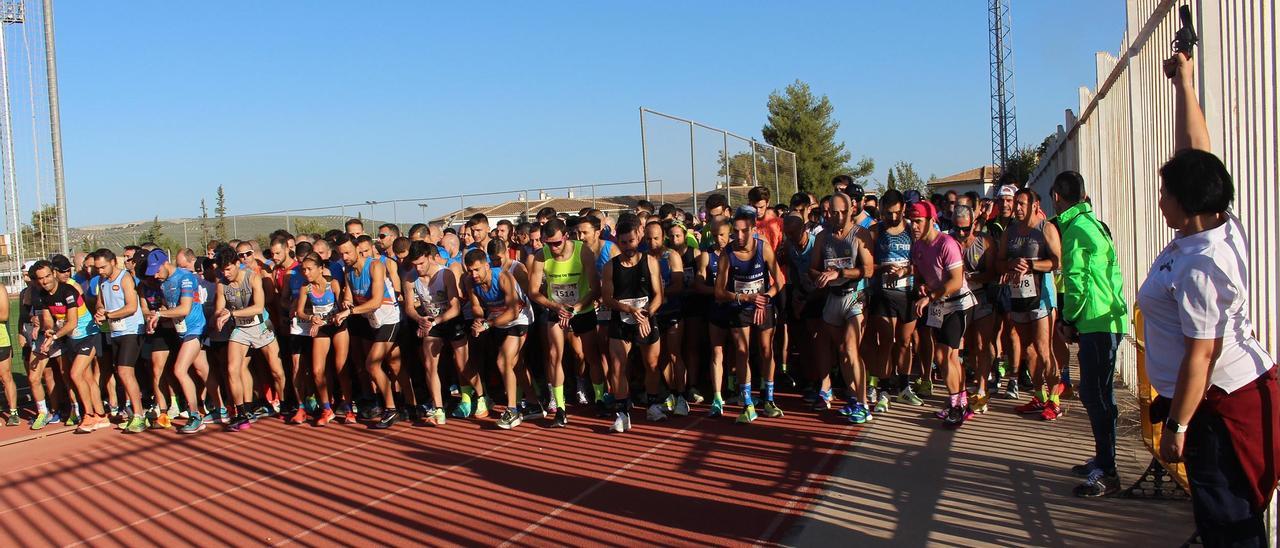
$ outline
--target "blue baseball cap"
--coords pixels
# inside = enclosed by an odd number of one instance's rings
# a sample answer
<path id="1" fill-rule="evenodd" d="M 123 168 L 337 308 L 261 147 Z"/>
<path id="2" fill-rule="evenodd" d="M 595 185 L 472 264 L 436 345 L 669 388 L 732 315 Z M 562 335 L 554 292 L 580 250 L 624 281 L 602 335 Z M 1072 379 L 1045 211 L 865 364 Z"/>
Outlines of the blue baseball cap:
<path id="1" fill-rule="evenodd" d="M 169 259 L 167 254 L 162 249 L 155 249 L 148 254 L 147 259 L 147 265 L 145 273 L 148 276 L 153 276 L 157 273 L 161 266 L 168 262 Z"/>
<path id="2" fill-rule="evenodd" d="M 734 219 L 745 218 L 755 219 L 758 218 L 758 212 L 756 208 L 750 205 L 744 204 L 737 207 L 734 214 Z"/>

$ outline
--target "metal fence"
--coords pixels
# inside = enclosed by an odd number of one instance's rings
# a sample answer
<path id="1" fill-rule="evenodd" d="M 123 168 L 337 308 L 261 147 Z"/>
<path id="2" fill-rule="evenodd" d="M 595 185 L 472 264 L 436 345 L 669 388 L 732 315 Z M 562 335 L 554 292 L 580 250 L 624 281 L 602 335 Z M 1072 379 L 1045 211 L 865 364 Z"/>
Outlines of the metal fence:
<path id="1" fill-rule="evenodd" d="M 640 107 L 640 116 L 642 168 L 645 180 L 666 181 L 650 188 L 661 192 L 675 188 L 679 199 L 669 201 L 698 210 L 699 204 L 692 197 L 714 192 L 725 193 L 731 205 L 745 203 L 748 189 L 761 185 L 771 190 L 773 203 L 786 203 L 798 187 L 796 158 L 794 153 L 757 140 L 692 120 Z"/>
<path id="2" fill-rule="evenodd" d="M 1128 25 L 1120 56 L 1097 53 L 1097 92 L 1081 87 L 1078 118 L 1071 113 L 1028 183 L 1045 197 L 1055 175 L 1067 169 L 1082 173 L 1099 217 L 1111 227 L 1124 276 L 1124 295 L 1131 304 L 1154 258 L 1173 237 L 1158 209 L 1158 167 L 1172 155 L 1174 122 L 1172 86 L 1162 72 L 1160 63 L 1171 54 L 1170 42 L 1179 25 L 1174 0 L 1128 0 Z M 1199 89 L 1213 143 L 1213 150 L 1232 172 L 1237 192 L 1234 210 L 1250 236 L 1251 314 L 1260 340 L 1273 356 L 1277 355 L 1280 302 L 1277 285 L 1280 230 L 1275 216 L 1280 209 L 1280 164 L 1277 135 L 1280 130 L 1280 88 L 1275 83 L 1280 67 L 1276 6 L 1271 2 L 1226 0 L 1194 2 L 1195 24 L 1202 40 L 1195 52 Z M 1128 388 L 1137 386 L 1133 344 L 1124 347 L 1118 365 Z"/>

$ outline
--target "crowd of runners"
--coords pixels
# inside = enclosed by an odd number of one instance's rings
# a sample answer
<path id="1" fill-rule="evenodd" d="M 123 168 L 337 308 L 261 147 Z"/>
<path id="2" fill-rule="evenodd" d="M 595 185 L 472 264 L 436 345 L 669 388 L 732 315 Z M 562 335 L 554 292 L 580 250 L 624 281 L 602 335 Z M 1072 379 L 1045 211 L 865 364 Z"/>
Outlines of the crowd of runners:
<path id="1" fill-rule="evenodd" d="M 268 416 L 292 424 L 364 423 L 386 429 L 401 421 L 443 426 L 448 419 L 493 419 L 505 430 L 535 419 L 563 428 L 569 406 L 594 406 L 617 433 L 630 430 L 633 405 L 651 422 L 703 412 L 744 423 L 784 416 L 774 391 L 800 391 L 804 407 L 864 424 L 893 405 L 922 406 L 934 392 L 945 396 L 936 414 L 941 424 L 954 428 L 987 410 L 990 398 L 1032 396 L 1015 410 L 1051 421 L 1065 413 L 1060 401 L 1069 394 L 1067 343 L 1055 328 L 1059 234 L 1033 190 L 1005 184 L 990 197 L 950 192 L 925 199 L 914 191 L 867 195 L 849 176 L 839 176 L 826 197 L 800 192 L 778 205 L 765 187 L 751 189 L 747 202 L 732 208 L 723 194 L 708 194 L 699 213 L 647 202 L 612 216 L 593 208 L 567 213 L 545 208 L 527 222 L 496 222 L 478 213 L 460 226 L 383 224 L 370 232 L 358 218 L 326 234 L 272 233 L 264 250 L 258 241 L 211 242 L 203 253 L 145 245 L 40 260 L 24 266 L 28 286 L 21 290 L 16 346 L 23 353 L 36 409 L 30 429 L 62 421 L 84 433 L 113 426 L 129 434 L 163 427 L 194 434 L 215 423 L 237 432 Z M 8 425 L 21 424 L 12 378 L 5 378 Z"/>

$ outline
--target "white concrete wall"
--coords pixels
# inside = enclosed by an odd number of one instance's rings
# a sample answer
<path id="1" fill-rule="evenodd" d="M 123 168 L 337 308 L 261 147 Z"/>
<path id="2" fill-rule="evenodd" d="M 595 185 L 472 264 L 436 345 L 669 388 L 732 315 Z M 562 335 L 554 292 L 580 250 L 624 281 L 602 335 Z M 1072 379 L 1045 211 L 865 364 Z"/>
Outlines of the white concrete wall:
<path id="1" fill-rule="evenodd" d="M 1099 217 L 1111 227 L 1124 274 L 1124 292 L 1131 304 L 1154 258 L 1173 237 L 1158 211 L 1158 167 L 1171 156 L 1173 143 L 1173 88 L 1160 69 L 1162 61 L 1171 54 L 1170 43 L 1179 24 L 1174 0 L 1127 0 L 1127 28 L 1119 54 L 1097 53 L 1097 91 L 1080 88 L 1079 120 L 1068 110 L 1065 128 L 1043 158 L 1029 184 L 1048 200 L 1050 184 L 1059 172 L 1073 168 L 1083 175 Z M 1215 153 L 1227 164 L 1236 185 L 1235 211 L 1251 237 L 1251 316 L 1260 339 L 1273 357 L 1279 355 L 1280 296 L 1277 280 L 1280 269 L 1280 222 L 1280 154 L 1277 137 L 1280 127 L 1280 48 L 1276 33 L 1280 13 L 1272 0 L 1205 0 L 1192 3 L 1196 27 L 1202 41 L 1194 51 L 1201 97 L 1209 125 Z M 1118 365 L 1129 388 L 1137 385 L 1132 345 L 1125 345 Z"/>

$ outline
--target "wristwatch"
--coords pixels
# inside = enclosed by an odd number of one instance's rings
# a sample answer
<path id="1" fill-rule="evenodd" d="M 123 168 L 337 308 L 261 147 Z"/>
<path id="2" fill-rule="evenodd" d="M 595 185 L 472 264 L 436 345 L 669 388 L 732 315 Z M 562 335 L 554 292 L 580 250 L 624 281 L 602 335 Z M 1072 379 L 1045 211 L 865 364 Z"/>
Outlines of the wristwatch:
<path id="1" fill-rule="evenodd" d="M 1170 418 L 1165 421 L 1165 428 L 1175 433 L 1184 433 L 1188 430 L 1188 426 L 1177 422 L 1172 418 Z"/>

